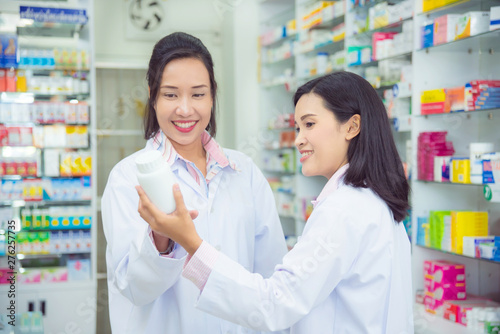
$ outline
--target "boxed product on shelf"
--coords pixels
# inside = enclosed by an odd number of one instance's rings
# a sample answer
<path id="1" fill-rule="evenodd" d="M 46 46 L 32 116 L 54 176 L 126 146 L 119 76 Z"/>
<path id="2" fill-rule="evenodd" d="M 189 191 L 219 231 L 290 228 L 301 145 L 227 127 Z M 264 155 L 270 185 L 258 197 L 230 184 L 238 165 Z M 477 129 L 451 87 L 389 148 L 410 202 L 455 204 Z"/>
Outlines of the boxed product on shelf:
<path id="1" fill-rule="evenodd" d="M 18 40 L 17 35 L 11 34 L 0 34 L 0 42 L 1 46 L 0 51 L 0 68 L 17 68 L 18 66 L 17 54 L 18 48 Z"/>
<path id="2" fill-rule="evenodd" d="M 452 157 L 450 163 L 450 179 L 452 183 L 458 183 L 469 184 L 471 183 L 470 176 L 471 171 L 470 164 L 470 159 L 468 158 L 456 157 Z"/>
<path id="3" fill-rule="evenodd" d="M 442 113 L 459 112 L 465 110 L 465 88 L 462 86 L 459 87 L 436 89 L 424 91 L 421 92 L 421 115 L 435 114 Z"/>
<path id="4" fill-rule="evenodd" d="M 490 8 L 490 24 L 489 29 L 490 31 L 498 29 L 500 29 L 500 6 L 494 6 Z"/>
<path id="5" fill-rule="evenodd" d="M 455 322 L 462 325 L 467 326 L 471 319 L 468 319 L 468 317 L 472 316 L 472 310 L 476 308 L 484 308 L 488 307 L 492 308 L 496 307 L 500 307 L 500 304 L 488 299 L 479 297 L 472 296 L 468 296 L 466 300 L 452 300 L 444 302 L 444 312 L 443 317 L 448 320 Z"/>
<path id="6" fill-rule="evenodd" d="M 490 19 L 490 12 L 486 11 L 472 11 L 466 13 L 462 15 L 457 19 L 456 28 L 455 38 L 456 40 L 480 34 L 489 31 Z"/>
<path id="7" fill-rule="evenodd" d="M 18 282 L 18 283 L 23 284 L 40 283 L 41 281 L 42 273 L 42 269 L 40 268 L 23 268 L 19 275 L 17 276 Z"/>
<path id="8" fill-rule="evenodd" d="M 425 48 L 430 47 L 434 45 L 434 21 L 427 21 L 422 25 L 420 35 L 421 40 L 420 38 L 421 43 L 420 44 L 420 48 Z"/>
<path id="9" fill-rule="evenodd" d="M 372 7 L 369 8 L 368 12 L 369 30 L 373 30 L 387 26 L 389 23 L 389 12 L 388 8 L 389 6 L 387 2 L 381 2 Z"/>
<path id="10" fill-rule="evenodd" d="M 349 46 L 347 50 L 347 62 L 348 66 L 360 65 L 361 64 L 367 63 L 371 61 L 371 52 L 372 54 L 371 46 L 367 45 L 365 46 Z"/>
<path id="11" fill-rule="evenodd" d="M 451 211 L 430 211 L 428 219 L 429 223 L 430 243 L 430 247 L 438 249 L 446 250 L 447 247 L 443 247 L 443 240 L 445 237 L 445 230 L 447 230 L 446 225 L 449 224 L 449 218 L 451 214 Z"/>
<path id="12" fill-rule="evenodd" d="M 469 147 L 470 153 L 470 175 L 471 183 L 479 184 L 483 184 L 485 179 L 487 179 L 489 175 L 482 175 L 489 173 L 492 177 L 491 169 L 486 168 L 483 173 L 483 160 L 487 159 L 495 158 L 494 149 L 494 143 L 490 142 L 479 142 L 477 143 L 470 143 Z M 489 167 L 491 168 L 491 163 Z M 484 167 L 488 167 L 487 165 Z"/>
<path id="13" fill-rule="evenodd" d="M 424 287 L 427 295 L 437 301 L 442 302 L 449 300 L 462 300 L 466 298 L 466 286 L 464 282 L 456 283 L 437 283 L 436 281 L 425 279 L 424 282 Z"/>
<path id="14" fill-rule="evenodd" d="M 376 60 L 380 58 L 386 58 L 388 54 L 387 50 L 392 48 L 392 41 L 394 37 L 397 33 L 395 32 L 376 32 L 372 34 L 372 60 Z M 386 46 L 386 41 L 390 41 L 390 44 Z"/>
<path id="15" fill-rule="evenodd" d="M 72 201 L 91 200 L 91 180 L 90 176 L 82 176 L 84 177 L 71 178 L 49 179 L 44 179 L 43 190 L 43 200 L 64 201 Z"/>
<path id="16" fill-rule="evenodd" d="M 389 6 L 388 5 L 387 11 L 388 9 L 388 20 L 389 24 L 393 23 L 409 18 L 413 16 L 414 1 L 412 0 L 406 0 L 394 4 Z"/>
<path id="17" fill-rule="evenodd" d="M 496 108 L 500 107 L 500 80 L 475 80 L 468 82 L 465 86 L 465 96 L 466 110 L 469 111 L 479 109 L 489 109 Z"/>
<path id="18" fill-rule="evenodd" d="M 465 236 L 476 237 L 483 237 L 488 236 L 489 232 L 488 221 L 488 212 L 472 211 L 451 211 L 451 228 L 452 252 L 462 254 L 463 252 L 463 239 Z"/>
<path id="19" fill-rule="evenodd" d="M 450 42 L 455 40 L 456 26 L 457 21 L 460 15 L 456 14 L 447 14 L 434 19 L 433 45 L 437 45 Z"/>
<path id="20" fill-rule="evenodd" d="M 420 180 L 433 181 L 434 177 L 434 158 L 437 156 L 450 156 L 454 154 L 453 143 L 445 140 L 447 132 L 443 131 L 437 132 L 423 132 L 419 134 L 418 139 L 417 157 L 418 169 L 418 174 L 417 178 Z"/>
<path id="21" fill-rule="evenodd" d="M 68 281 L 74 281 L 89 280 L 91 276 L 90 275 L 90 259 L 69 259 L 67 263 L 68 273 Z"/>
<path id="22" fill-rule="evenodd" d="M 484 154 L 481 157 L 482 169 L 481 167 L 482 177 L 482 183 L 485 184 L 496 184 L 496 185 L 500 184 L 500 152 L 494 152 L 496 153 Z"/>
<path id="23" fill-rule="evenodd" d="M 439 8 L 450 4 L 456 2 L 460 0 L 438 0 L 440 1 L 432 0 L 422 0 L 422 11 L 425 12 Z"/>
<path id="24" fill-rule="evenodd" d="M 435 157 L 434 158 L 434 181 L 437 182 L 450 182 L 450 171 L 451 159 L 454 157 L 448 156 L 437 156 Z"/>
<path id="25" fill-rule="evenodd" d="M 463 253 L 461 254 L 472 257 L 481 258 L 481 249 L 480 244 L 489 244 L 494 245 L 495 237 L 493 236 L 478 237 L 476 236 L 463 236 Z M 486 258 L 493 258 L 492 257 L 483 257 Z"/>

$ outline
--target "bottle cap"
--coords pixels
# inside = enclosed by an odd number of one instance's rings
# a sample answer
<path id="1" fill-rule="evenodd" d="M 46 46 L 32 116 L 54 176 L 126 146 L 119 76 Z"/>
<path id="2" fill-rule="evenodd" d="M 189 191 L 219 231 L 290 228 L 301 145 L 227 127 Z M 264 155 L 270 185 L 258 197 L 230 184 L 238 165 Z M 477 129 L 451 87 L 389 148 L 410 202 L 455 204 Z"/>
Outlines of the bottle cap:
<path id="1" fill-rule="evenodd" d="M 165 162 L 162 154 L 158 151 L 147 151 L 138 156 L 135 160 L 136 165 L 140 173 L 149 173 L 159 169 L 165 166 Z"/>

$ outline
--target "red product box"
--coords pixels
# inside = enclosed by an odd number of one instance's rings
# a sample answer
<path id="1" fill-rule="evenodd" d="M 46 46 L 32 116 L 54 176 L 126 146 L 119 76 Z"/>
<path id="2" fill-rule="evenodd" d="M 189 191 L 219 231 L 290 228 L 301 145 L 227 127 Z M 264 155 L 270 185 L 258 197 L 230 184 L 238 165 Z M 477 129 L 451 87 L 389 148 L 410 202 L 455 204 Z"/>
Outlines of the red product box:
<path id="1" fill-rule="evenodd" d="M 490 300 L 479 297 L 470 297 L 466 300 L 448 301 L 443 302 L 443 316 L 444 318 L 466 326 L 467 324 L 466 312 L 476 307 L 500 307 L 500 304 Z"/>
<path id="2" fill-rule="evenodd" d="M 6 73 L 6 69 L 0 69 L 0 92 L 5 92 L 7 89 Z"/>
<path id="3" fill-rule="evenodd" d="M 461 264 L 451 262 L 443 260 L 425 260 L 424 263 L 424 277 L 427 279 L 444 284 L 465 283 L 465 266 Z"/>
<path id="4" fill-rule="evenodd" d="M 429 296 L 425 296 L 424 299 L 424 306 L 426 311 L 433 314 L 439 315 L 443 315 L 444 309 L 443 310 L 443 305 L 444 301 L 442 300 L 437 300 Z"/>
<path id="5" fill-rule="evenodd" d="M 14 70 L 6 70 L 6 92 L 16 92 L 16 71 Z"/>

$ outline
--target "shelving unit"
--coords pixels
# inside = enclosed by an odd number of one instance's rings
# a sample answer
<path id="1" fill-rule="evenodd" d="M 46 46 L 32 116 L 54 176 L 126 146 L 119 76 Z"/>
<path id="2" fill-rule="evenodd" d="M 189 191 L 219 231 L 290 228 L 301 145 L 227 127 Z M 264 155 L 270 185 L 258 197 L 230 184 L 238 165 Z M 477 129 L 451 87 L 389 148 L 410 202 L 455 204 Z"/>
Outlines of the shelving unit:
<path id="1" fill-rule="evenodd" d="M 96 192 L 95 183 L 96 175 L 95 68 L 89 59 L 93 59 L 93 0 L 77 1 L 70 0 L 62 5 L 59 1 L 47 1 L 35 4 L 28 1 L 8 1 L 2 4 L 2 16 L 9 17 L 8 26 L 3 26 L 2 33 L 9 31 L 8 36 L 16 40 L 19 66 L 13 70 L 10 66 L 4 70 L 17 76 L 0 96 L 1 119 L 0 124 L 10 136 L 1 142 L 2 173 L 9 172 L 0 178 L 2 185 L 0 207 L 3 219 L 16 221 L 16 313 L 42 312 L 44 333 L 66 332 L 69 324 L 85 333 L 95 333 L 95 313 L 82 313 L 83 308 L 94 310 L 96 291 Z M 44 12 L 65 12 L 67 16 L 58 17 L 61 22 L 68 19 L 70 12 L 85 23 L 36 22 L 29 19 L 20 20 L 20 6 L 43 7 Z M 7 298 L 8 285 L 1 284 L 0 289 L 0 306 L 4 313 L 11 298 Z M 7 256 L 0 256 L 0 268 L 7 267 Z M 24 187 L 24 194 L 13 191 L 11 187 Z M 17 127 L 23 139 L 16 141 Z M 66 135 L 56 134 L 56 129 L 64 131 Z M 73 137 L 78 128 L 80 138 Z M 69 197 L 70 190 L 75 196 Z"/>
<path id="2" fill-rule="evenodd" d="M 415 291 L 423 288 L 423 261 L 427 259 L 445 259 L 465 264 L 467 272 L 467 292 L 500 301 L 500 263 L 473 258 L 416 245 L 417 227 L 417 217 L 427 214 L 429 210 L 465 210 L 488 211 L 489 215 L 490 235 L 500 235 L 500 204 L 487 202 L 483 196 L 483 185 L 427 182 L 417 180 L 417 139 L 420 132 L 443 130 L 449 131 L 447 139 L 454 143 L 457 156 L 469 156 L 468 145 L 472 142 L 494 142 L 496 151 L 500 151 L 500 143 L 498 135 L 498 108 L 446 114 L 420 115 L 420 92 L 428 89 L 460 86 L 473 79 L 500 79 L 500 62 L 498 55 L 500 48 L 500 29 L 426 48 L 420 48 L 420 28 L 424 22 L 446 14 L 461 14 L 476 10 L 488 10 L 492 6 L 500 6 L 500 0 L 462 0 L 422 14 L 422 0 L 414 0 L 412 16 L 404 16 L 381 27 L 357 33 L 360 23 L 359 18 L 372 7 L 385 2 L 379 0 L 366 3 L 363 7 L 354 7 L 347 2 L 345 15 L 324 22 L 311 29 L 331 29 L 340 23 L 345 22 L 345 39 L 340 42 L 322 42 L 320 49 L 315 48 L 306 52 L 294 52 L 286 63 L 267 64 L 261 67 L 262 82 L 273 82 L 274 77 L 283 77 L 284 69 L 293 65 L 292 74 L 272 85 L 262 84 L 260 96 L 262 128 L 267 128 L 268 119 L 275 119 L 278 115 L 293 112 L 291 101 L 292 95 L 298 86 L 321 75 L 340 69 L 354 72 L 366 77 L 368 69 L 406 59 L 414 67 L 410 72 L 410 94 L 404 94 L 401 98 L 409 102 L 410 110 L 409 114 L 389 116 L 393 126 L 393 135 L 402 160 L 406 163 L 410 174 L 412 191 L 411 195 L 412 213 L 413 285 Z M 356 46 L 371 45 L 371 34 L 379 32 L 402 32 L 403 26 L 411 30 L 412 42 L 395 54 L 388 54 L 377 59 L 349 66 L 347 61 L 340 67 L 327 68 L 324 74 L 309 70 L 309 58 L 319 51 L 334 52 Z M 277 22 L 269 19 L 275 13 L 270 9 L 281 6 L 281 11 L 294 9 L 297 28 L 296 46 L 304 40 L 309 32 L 299 29 L 304 10 L 316 1 L 295 0 L 295 3 L 279 1 L 261 1 L 260 6 L 261 33 L 279 25 L 284 25 L 292 16 L 279 18 Z M 415 311 L 416 333 L 470 333 L 466 328 L 424 312 Z M 304 223 L 298 216 L 299 198 L 318 195 L 325 180 L 318 182 L 302 177 L 298 162 L 294 180 L 293 198 L 295 207 L 294 217 L 297 227 Z M 372 82 L 381 97 L 399 81 L 382 79 Z M 266 139 L 276 141 L 278 130 L 271 130 Z M 280 44 L 276 43 L 268 46 L 261 46 L 262 51 Z M 391 4 L 401 4 L 403 1 L 391 1 Z M 284 226 L 291 221 L 282 218 Z M 294 232 L 299 235 L 302 229 L 296 228 Z M 266 173 L 276 177 L 277 173 Z"/>
<path id="3" fill-rule="evenodd" d="M 288 131 L 294 128 L 276 129 L 268 123 L 284 114 L 293 113 L 292 97 L 298 86 L 322 75 L 337 70 L 348 70 L 364 75 L 365 68 L 376 66 L 381 62 L 390 62 L 396 58 L 411 59 L 411 51 L 358 65 L 347 66 L 346 55 L 342 56 L 349 46 L 358 45 L 369 40 L 371 45 L 371 36 L 373 32 L 400 31 L 404 23 L 413 19 L 408 17 L 383 27 L 357 34 L 354 28 L 355 13 L 368 10 L 371 4 L 361 8 L 352 8 L 347 1 L 338 1 L 344 4 L 329 13 L 330 17 L 315 20 L 308 29 L 302 29 L 303 19 L 316 1 L 297 0 L 293 1 L 261 1 L 260 8 L 261 35 L 271 31 L 278 31 L 285 37 L 277 38 L 271 42 L 262 43 L 259 47 L 261 51 L 260 115 L 262 130 L 266 135 L 261 145 L 264 149 L 261 158 L 264 162 L 261 167 L 274 186 L 283 177 L 293 176 L 293 195 L 285 195 L 275 192 L 278 208 L 283 205 L 293 205 L 294 214 L 281 219 L 286 234 L 292 236 L 300 235 L 305 223 L 302 211 L 305 205 L 317 196 L 327 180 L 320 178 L 309 179 L 303 176 L 300 170 L 299 156 L 295 156 L 295 167 L 293 171 L 280 172 L 268 169 L 267 164 L 275 155 L 279 155 L 284 149 L 277 149 L 273 152 L 265 148 L 272 142 L 276 144 L 282 131 Z M 402 158 L 406 160 L 406 142 L 411 138 L 407 123 L 409 116 L 401 119 L 396 116 L 392 119 L 394 132 Z M 314 65 L 316 54 L 321 52 L 330 55 L 336 54 L 340 56 L 339 64 L 333 63 L 325 69 L 320 70 Z M 270 49 L 279 49 L 283 43 L 291 43 L 295 43 L 285 58 L 270 63 L 266 61 Z M 382 98 L 385 90 L 391 90 L 395 82 L 379 81 L 377 90 Z M 295 29 L 278 29 L 277 27 L 285 25 L 295 18 Z"/>

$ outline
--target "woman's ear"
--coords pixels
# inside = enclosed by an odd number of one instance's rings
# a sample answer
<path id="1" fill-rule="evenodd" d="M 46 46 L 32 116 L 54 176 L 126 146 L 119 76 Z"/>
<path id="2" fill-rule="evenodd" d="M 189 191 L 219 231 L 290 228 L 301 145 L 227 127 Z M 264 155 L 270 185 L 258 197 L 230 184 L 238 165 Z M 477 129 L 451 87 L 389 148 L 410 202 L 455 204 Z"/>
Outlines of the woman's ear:
<path id="1" fill-rule="evenodd" d="M 347 124 L 346 140 L 350 140 L 357 136 L 360 132 L 361 126 L 361 118 L 359 114 L 355 114 L 348 120 Z"/>

